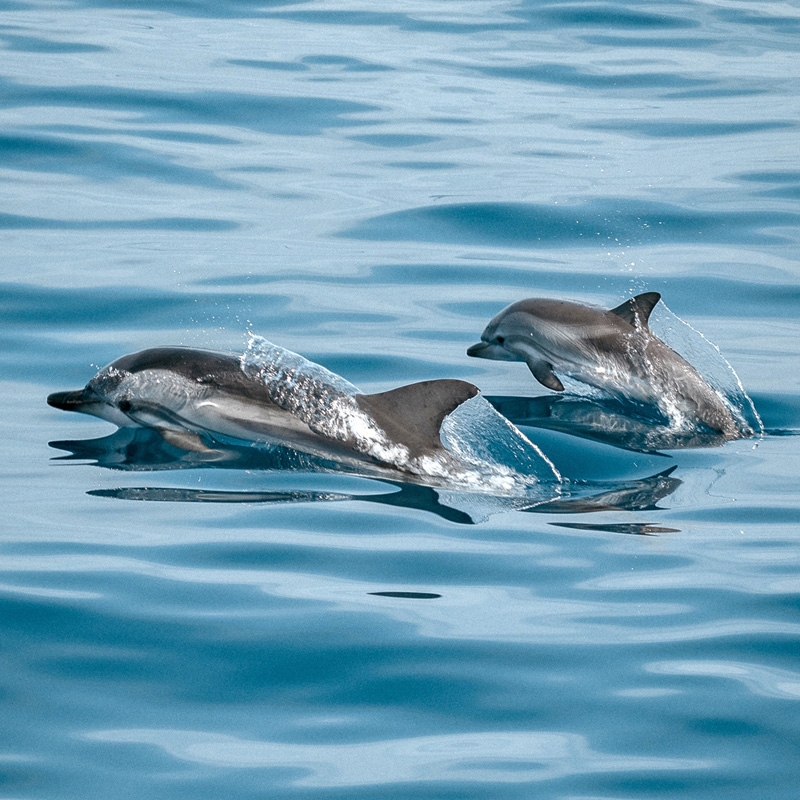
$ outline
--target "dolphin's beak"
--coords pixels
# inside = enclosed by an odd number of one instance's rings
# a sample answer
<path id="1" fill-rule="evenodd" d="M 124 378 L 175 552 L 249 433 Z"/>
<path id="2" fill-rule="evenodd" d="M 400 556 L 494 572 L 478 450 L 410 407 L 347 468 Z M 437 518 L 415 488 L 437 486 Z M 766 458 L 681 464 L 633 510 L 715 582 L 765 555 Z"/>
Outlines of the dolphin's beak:
<path id="1" fill-rule="evenodd" d="M 89 396 L 84 388 L 80 390 L 51 393 L 47 398 L 48 405 L 61 410 L 74 411 L 85 411 L 87 405 L 99 402 L 96 398 Z"/>
<path id="2" fill-rule="evenodd" d="M 466 355 L 481 358 L 502 361 L 520 361 L 524 360 L 522 356 L 495 341 L 487 342 L 483 341 L 469 347 Z"/>
<path id="3" fill-rule="evenodd" d="M 139 423 L 127 414 L 105 400 L 89 387 L 80 390 L 51 393 L 47 398 L 48 405 L 58 409 L 86 414 L 106 420 L 120 427 L 128 427 Z"/>
<path id="4" fill-rule="evenodd" d="M 490 354 L 486 352 L 491 346 L 491 345 L 485 342 L 480 342 L 470 346 L 467 350 L 467 355 L 469 356 L 483 358 L 491 358 Z"/>

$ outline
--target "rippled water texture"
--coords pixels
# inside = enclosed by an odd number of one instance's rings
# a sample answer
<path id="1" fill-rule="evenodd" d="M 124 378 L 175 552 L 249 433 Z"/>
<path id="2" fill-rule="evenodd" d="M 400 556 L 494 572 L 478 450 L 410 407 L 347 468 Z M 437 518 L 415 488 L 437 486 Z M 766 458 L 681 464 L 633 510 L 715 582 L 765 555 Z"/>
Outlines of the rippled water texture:
<path id="1" fill-rule="evenodd" d="M 799 64 L 800 8 L 796 2 L 455 2 L 335 3 L 69 0 L 60 3 L 0 2 L 0 237 L 0 408 L 2 515 L 0 547 L 0 796 L 11 798 L 473 798 L 794 800 L 800 780 L 800 490 Z M 48 393 L 82 387 L 100 367 L 131 351 L 176 344 L 242 352 L 251 333 L 311 358 L 370 394 L 435 377 L 471 381 L 542 450 L 565 479 L 563 491 L 535 503 L 317 468 L 292 450 L 231 443 L 214 459 L 174 446 L 150 429 L 123 429 L 46 406 Z M 676 442 L 645 435 L 600 401 L 553 395 L 533 380 L 525 365 L 466 358 L 489 319 L 512 301 L 536 295 L 612 307 L 644 291 L 659 291 L 671 311 L 718 346 L 754 403 L 765 434 L 719 446 L 707 436 Z M 688 357 L 719 366 L 711 344 Z"/>

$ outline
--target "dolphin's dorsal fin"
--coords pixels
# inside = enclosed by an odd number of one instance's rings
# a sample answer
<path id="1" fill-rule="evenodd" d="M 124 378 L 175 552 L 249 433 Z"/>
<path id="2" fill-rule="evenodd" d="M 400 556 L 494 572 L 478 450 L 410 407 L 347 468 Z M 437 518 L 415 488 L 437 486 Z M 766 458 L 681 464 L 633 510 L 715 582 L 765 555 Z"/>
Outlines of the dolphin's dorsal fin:
<path id="1" fill-rule="evenodd" d="M 646 292 L 638 295 L 626 301 L 615 308 L 611 309 L 609 313 L 613 313 L 635 327 L 637 326 L 647 328 L 649 319 L 653 309 L 662 297 L 659 292 Z"/>
<path id="2" fill-rule="evenodd" d="M 360 394 L 354 395 L 358 406 L 374 420 L 393 442 L 407 447 L 412 457 L 430 454 L 441 448 L 440 430 L 443 419 L 464 402 L 478 394 L 480 389 L 468 382 L 457 380 L 431 380 L 404 386 L 386 392 L 367 395 Z"/>

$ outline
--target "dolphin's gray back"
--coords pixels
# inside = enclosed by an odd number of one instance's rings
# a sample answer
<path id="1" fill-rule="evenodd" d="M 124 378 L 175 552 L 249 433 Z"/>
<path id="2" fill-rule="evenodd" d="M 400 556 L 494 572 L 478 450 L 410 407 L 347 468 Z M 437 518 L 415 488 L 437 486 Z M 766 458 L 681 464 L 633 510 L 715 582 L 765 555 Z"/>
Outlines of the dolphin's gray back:
<path id="1" fill-rule="evenodd" d="M 505 314 L 517 310 L 531 314 L 543 320 L 563 325 L 586 326 L 596 325 L 601 321 L 620 332 L 629 332 L 631 328 L 646 328 L 651 314 L 662 296 L 656 292 L 646 292 L 631 298 L 614 308 L 609 310 L 569 301 L 545 298 L 531 298 L 519 301 L 511 305 L 501 313 Z"/>
<path id="2" fill-rule="evenodd" d="M 602 320 L 622 331 L 630 329 L 631 325 L 620 316 L 616 315 L 613 319 L 607 320 L 608 311 L 602 309 L 573 302 L 546 298 L 529 298 L 515 303 L 511 305 L 501 313 L 505 315 L 518 311 L 529 314 L 544 321 L 564 325 L 583 327 L 596 325 Z"/>
<path id="3" fill-rule="evenodd" d="M 540 328 L 546 329 L 546 335 L 551 337 L 554 343 L 565 348 L 566 353 L 571 349 L 586 356 L 589 361 L 597 354 L 612 357 L 625 352 L 631 336 L 637 330 L 625 317 L 602 309 L 573 302 L 541 298 L 530 298 L 511 305 L 503 313 L 521 312 L 535 319 Z"/>
<path id="4" fill-rule="evenodd" d="M 147 370 L 161 370 L 173 372 L 192 382 L 218 389 L 245 399 L 261 402 L 270 402 L 268 394 L 263 384 L 250 378 L 242 369 L 240 358 L 234 354 L 183 347 L 174 346 L 148 349 L 120 357 L 109 366 L 123 372 L 128 372 L 133 374 Z"/>

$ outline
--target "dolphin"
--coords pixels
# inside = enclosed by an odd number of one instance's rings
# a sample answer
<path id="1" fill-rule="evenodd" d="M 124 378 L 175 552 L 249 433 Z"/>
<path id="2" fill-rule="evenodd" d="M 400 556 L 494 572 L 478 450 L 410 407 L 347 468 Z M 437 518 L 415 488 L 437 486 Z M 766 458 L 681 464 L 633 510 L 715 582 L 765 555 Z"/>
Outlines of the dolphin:
<path id="1" fill-rule="evenodd" d="M 372 463 L 402 471 L 419 472 L 418 463 L 427 457 L 449 460 L 439 435 L 443 420 L 461 404 L 480 393 L 476 386 L 461 380 L 430 380 L 375 394 L 362 394 L 342 379 L 288 351 L 272 346 L 277 353 L 297 359 L 288 367 L 270 361 L 252 370 L 239 355 L 184 347 L 159 347 L 123 356 L 99 371 L 82 390 L 51 393 L 46 400 L 51 407 L 94 415 L 122 427 L 142 426 L 156 429 L 168 443 L 191 451 L 213 453 L 200 436 L 207 434 L 288 445 L 304 453 L 345 462 Z M 308 365 L 322 372 L 322 378 L 308 369 Z M 342 384 L 354 391 L 342 390 Z"/>
<path id="2" fill-rule="evenodd" d="M 556 373 L 560 373 L 630 401 L 656 407 L 672 422 L 688 419 L 698 421 L 729 440 L 746 435 L 723 399 L 690 364 L 655 335 L 648 327 L 649 316 L 662 296 L 656 292 L 647 292 L 636 296 L 609 310 L 561 300 L 530 298 L 513 303 L 498 313 L 482 332 L 481 341 L 467 349 L 468 356 L 507 361 L 525 361 L 535 378 L 546 387 L 561 393 L 565 387 Z"/>

